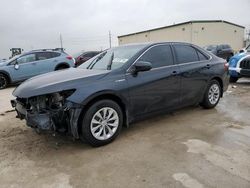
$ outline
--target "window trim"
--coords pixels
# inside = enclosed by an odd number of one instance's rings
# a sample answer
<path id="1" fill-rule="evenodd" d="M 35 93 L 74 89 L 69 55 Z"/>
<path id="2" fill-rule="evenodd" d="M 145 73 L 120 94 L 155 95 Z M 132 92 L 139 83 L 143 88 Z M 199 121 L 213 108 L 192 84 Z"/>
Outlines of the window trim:
<path id="1" fill-rule="evenodd" d="M 165 68 L 166 67 L 172 67 L 185 65 L 189 64 L 193 64 L 203 62 L 210 61 L 212 58 L 212 56 L 208 54 L 203 53 L 203 52 L 191 44 L 181 44 L 168 43 L 164 44 L 156 44 L 152 46 L 151 46 L 142 53 L 129 67 L 126 71 L 126 75 L 131 74 L 131 70 L 133 65 L 144 55 L 147 51 L 156 46 L 169 45 L 171 47 L 171 51 L 173 56 L 174 64 L 172 65 L 168 65 L 156 68 L 152 68 L 150 71 L 152 70 Z M 184 63 L 182 63 L 178 64 L 176 56 L 176 54 L 175 50 L 174 45 L 184 45 L 189 46 L 193 48 L 197 51 L 198 51 L 204 55 L 208 57 L 208 59 L 206 60 L 201 60 L 200 61 L 199 56 L 198 58 L 199 60 L 197 61 L 190 62 Z M 198 56 L 198 54 L 196 55 Z"/>
<path id="2" fill-rule="evenodd" d="M 212 56 L 208 55 L 206 55 L 197 48 L 191 44 L 173 44 L 173 48 L 176 60 L 176 62 L 178 65 L 182 65 L 195 63 L 200 62 L 210 61 L 212 58 Z M 177 55 L 176 50 L 174 45 L 179 45 L 188 46 L 194 49 L 196 52 L 198 59 L 198 61 L 192 61 L 184 63 L 178 63 L 177 59 Z M 208 56 L 208 59 L 206 60 L 200 60 L 199 56 L 198 55 L 197 51 L 198 51 L 204 55 L 204 56 Z"/>
<path id="3" fill-rule="evenodd" d="M 148 48 L 134 61 L 129 67 L 126 71 L 126 73 L 127 73 L 131 74 L 131 70 L 133 65 L 137 62 L 138 62 L 141 57 L 151 49 L 158 46 L 162 46 L 169 45 L 171 50 L 171 53 L 173 57 L 173 63 L 175 64 L 171 65 L 168 65 L 160 67 L 153 68 L 150 70 L 158 69 L 166 67 L 174 66 L 176 65 L 175 58 L 172 47 L 172 45 L 167 43 L 165 44 L 157 44 L 153 45 Z"/>

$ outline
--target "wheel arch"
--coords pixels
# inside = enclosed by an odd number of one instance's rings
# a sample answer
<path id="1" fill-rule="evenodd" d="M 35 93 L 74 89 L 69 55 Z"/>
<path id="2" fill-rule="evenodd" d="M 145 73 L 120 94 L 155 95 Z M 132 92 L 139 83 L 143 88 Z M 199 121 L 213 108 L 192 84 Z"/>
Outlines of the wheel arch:
<path id="1" fill-rule="evenodd" d="M 113 92 L 102 92 L 93 95 L 86 100 L 85 101 L 83 105 L 84 106 L 81 112 L 80 116 L 78 120 L 78 132 L 80 136 L 81 134 L 81 124 L 84 116 L 87 111 L 91 105 L 92 105 L 96 102 L 101 100 L 105 100 L 106 99 L 111 100 L 117 103 L 120 107 L 122 111 L 124 116 L 123 117 L 123 121 L 125 126 L 128 127 L 129 125 L 128 115 L 128 111 L 127 102 L 125 102 L 125 99 L 118 95 Z"/>
<path id="2" fill-rule="evenodd" d="M 68 63 L 64 62 L 57 64 L 54 70 L 56 70 L 60 67 L 70 68 L 70 65 Z"/>
<path id="3" fill-rule="evenodd" d="M 0 70 L 0 74 L 4 74 L 7 78 L 9 83 L 13 82 L 12 81 L 12 80 L 9 73 L 3 70 Z"/>
<path id="4" fill-rule="evenodd" d="M 221 97 L 223 97 L 223 89 L 224 87 L 222 79 L 219 77 L 217 76 L 212 78 L 211 77 L 210 81 L 213 80 L 215 80 L 219 82 L 221 89 Z"/>

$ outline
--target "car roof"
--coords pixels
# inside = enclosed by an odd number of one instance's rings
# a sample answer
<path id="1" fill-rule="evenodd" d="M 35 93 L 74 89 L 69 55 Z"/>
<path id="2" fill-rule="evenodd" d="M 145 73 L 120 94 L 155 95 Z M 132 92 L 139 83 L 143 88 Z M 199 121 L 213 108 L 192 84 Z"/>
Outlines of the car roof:
<path id="1" fill-rule="evenodd" d="M 141 45 L 145 45 L 145 47 L 150 46 L 161 44 L 178 44 L 189 45 L 193 45 L 193 44 L 185 42 L 171 42 L 168 41 L 164 42 L 152 42 L 138 43 L 132 43 L 128 44 L 120 45 L 121 47 L 124 46 L 130 46 Z"/>

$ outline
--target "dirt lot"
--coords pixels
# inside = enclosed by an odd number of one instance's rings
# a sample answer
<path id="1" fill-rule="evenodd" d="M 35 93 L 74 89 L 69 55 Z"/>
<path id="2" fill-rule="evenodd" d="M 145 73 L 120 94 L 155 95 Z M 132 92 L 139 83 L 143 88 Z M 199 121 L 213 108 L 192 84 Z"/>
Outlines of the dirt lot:
<path id="1" fill-rule="evenodd" d="M 93 148 L 89 146 L 62 136 L 38 135 L 32 130 L 25 126 L 25 122 L 15 119 L 15 112 L 4 112 L 10 108 L 9 103 L 3 102 L 11 97 L 12 88 L 0 91 L 0 105 L 2 113 L 0 117 L 0 177 L 1 187 L 134 187 L 205 187 L 250 188 L 250 182 L 250 98 L 250 80 L 243 80 L 236 84 L 236 88 L 231 86 L 216 109 L 207 110 L 197 107 L 188 108 L 174 113 L 135 124 L 128 129 L 124 129 L 116 141 L 107 146 L 99 148 Z"/>

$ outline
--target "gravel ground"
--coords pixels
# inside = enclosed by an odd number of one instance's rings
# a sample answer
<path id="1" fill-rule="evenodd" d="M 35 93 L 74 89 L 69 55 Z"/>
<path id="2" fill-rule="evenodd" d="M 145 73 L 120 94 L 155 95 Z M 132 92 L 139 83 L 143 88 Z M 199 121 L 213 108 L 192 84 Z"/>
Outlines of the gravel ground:
<path id="1" fill-rule="evenodd" d="M 25 126 L 25 122 L 15 118 L 15 112 L 5 112 L 11 109 L 9 102 L 13 88 L 0 91 L 0 177 L 1 187 L 66 187 L 151 187 L 186 187 L 190 188 L 205 187 L 250 188 L 250 119 L 249 115 L 250 107 L 250 80 L 242 80 L 238 83 L 230 86 L 224 97 L 216 108 L 211 110 L 205 110 L 199 107 L 186 108 L 169 115 L 161 116 L 134 124 L 128 129 L 124 129 L 116 141 L 106 146 L 99 148 L 93 148 L 78 141 L 74 141 L 67 137 L 58 135 L 38 135 L 31 129 Z"/>

